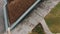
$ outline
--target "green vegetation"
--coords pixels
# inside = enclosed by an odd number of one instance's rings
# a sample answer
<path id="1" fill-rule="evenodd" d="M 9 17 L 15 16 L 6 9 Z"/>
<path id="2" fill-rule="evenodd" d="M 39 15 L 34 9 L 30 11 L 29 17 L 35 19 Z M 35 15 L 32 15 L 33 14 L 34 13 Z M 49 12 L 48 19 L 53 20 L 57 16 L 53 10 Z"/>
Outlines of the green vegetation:
<path id="1" fill-rule="evenodd" d="M 31 31 L 33 32 L 29 34 L 45 34 L 43 29 L 40 23 Z"/>
<path id="2" fill-rule="evenodd" d="M 60 1 L 51 11 L 45 18 L 46 22 L 50 29 L 53 33 L 60 33 Z"/>

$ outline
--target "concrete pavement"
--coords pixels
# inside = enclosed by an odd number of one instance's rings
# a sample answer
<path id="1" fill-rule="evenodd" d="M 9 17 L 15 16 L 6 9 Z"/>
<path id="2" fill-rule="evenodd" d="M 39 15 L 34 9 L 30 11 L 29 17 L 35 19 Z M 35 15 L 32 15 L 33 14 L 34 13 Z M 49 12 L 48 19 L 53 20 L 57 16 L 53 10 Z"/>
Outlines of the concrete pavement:
<path id="1" fill-rule="evenodd" d="M 13 34 L 26 34 L 30 33 L 33 28 L 39 23 L 41 23 L 43 28 L 44 28 L 45 33 L 48 34 L 52 34 L 47 25 L 44 19 L 44 18 L 50 11 L 60 0 L 48 0 L 46 3 L 46 1 L 40 5 L 40 7 L 36 7 L 38 8 L 33 11 L 32 12 L 32 13 L 27 16 L 16 28 L 11 31 L 12 33 Z M 40 8 L 41 6 L 43 8 Z"/>

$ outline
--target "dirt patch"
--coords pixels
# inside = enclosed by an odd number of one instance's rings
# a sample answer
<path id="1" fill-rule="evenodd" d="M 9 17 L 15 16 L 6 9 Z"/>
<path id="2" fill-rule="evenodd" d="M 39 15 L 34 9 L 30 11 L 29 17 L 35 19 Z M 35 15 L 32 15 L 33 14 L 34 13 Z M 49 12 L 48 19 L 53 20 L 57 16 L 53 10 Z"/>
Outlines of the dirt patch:
<path id="1" fill-rule="evenodd" d="M 8 13 L 10 24 L 12 24 L 14 22 L 26 11 L 36 0 L 17 0 L 13 1 L 10 1 L 12 2 L 7 5 L 8 9 Z"/>

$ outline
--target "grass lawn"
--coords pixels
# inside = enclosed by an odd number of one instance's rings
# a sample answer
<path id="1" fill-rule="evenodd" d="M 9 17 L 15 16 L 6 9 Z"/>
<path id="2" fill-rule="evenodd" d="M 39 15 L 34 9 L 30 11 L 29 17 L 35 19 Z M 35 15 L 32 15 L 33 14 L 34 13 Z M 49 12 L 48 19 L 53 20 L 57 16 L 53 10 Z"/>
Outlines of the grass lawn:
<path id="1" fill-rule="evenodd" d="M 51 11 L 45 18 L 45 20 L 50 29 L 53 33 L 60 33 L 60 1 Z"/>
<path id="2" fill-rule="evenodd" d="M 31 31 L 33 32 L 29 34 L 45 34 L 43 29 L 40 23 Z"/>

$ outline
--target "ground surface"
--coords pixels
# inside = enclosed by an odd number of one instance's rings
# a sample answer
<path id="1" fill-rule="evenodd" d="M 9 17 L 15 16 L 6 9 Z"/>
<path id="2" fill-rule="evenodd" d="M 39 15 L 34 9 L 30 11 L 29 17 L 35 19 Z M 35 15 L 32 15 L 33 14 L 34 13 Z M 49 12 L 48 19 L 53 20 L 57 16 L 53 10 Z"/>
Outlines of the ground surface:
<path id="1" fill-rule="evenodd" d="M 2 9 L 3 5 L 3 0 L 0 0 L 0 34 L 2 34 L 4 30 L 4 25 L 3 14 L 3 7 Z"/>
<path id="2" fill-rule="evenodd" d="M 51 34 L 44 20 L 44 18 L 50 11 L 59 1 L 60 0 L 48 0 L 50 1 L 46 1 L 40 5 L 40 3 L 37 9 L 33 9 L 35 10 L 31 12 L 32 13 L 28 15 L 24 20 L 24 21 L 19 24 L 17 28 L 15 28 L 12 32 L 12 34 L 18 34 L 16 33 L 21 34 L 29 34 L 27 33 L 31 32 L 32 29 L 39 23 L 41 23 L 43 26 L 44 30 L 46 34 Z"/>
<path id="3" fill-rule="evenodd" d="M 45 21 L 44 18 L 50 11 L 52 7 L 53 8 L 60 0 L 49 0 L 47 1 L 43 2 L 45 3 L 39 4 L 38 3 L 37 9 L 35 9 L 22 21 L 16 28 L 12 30 L 12 34 L 18 34 L 16 33 L 21 34 L 27 34 L 32 31 L 33 28 L 39 23 L 41 23 L 43 26 L 44 30 L 46 34 L 50 34 L 51 33 L 48 28 L 48 26 L 47 26 Z M 0 23 L 3 23 L 2 25 L 0 24 L 1 25 L 0 28 L 1 28 L 0 31 L 4 31 L 3 30 L 4 26 L 4 24 L 2 18 L 3 20 L 2 16 L 0 19 Z M 0 9 L 0 15 L 3 16 L 3 14 L 1 8 Z M 0 7 L 4 5 L 1 5 L 1 4 L 3 0 L 0 0 Z M 6 34 L 5 32 L 4 34 Z M 2 20 L 2 21 L 1 22 L 1 20 Z M 3 32 L 1 32 L 1 33 L 2 33 Z"/>
<path id="4" fill-rule="evenodd" d="M 41 24 L 39 24 L 41 23 L 37 24 L 35 28 L 33 28 L 32 32 L 29 34 L 45 34 L 44 29 L 43 29 Z"/>
<path id="5" fill-rule="evenodd" d="M 59 33 L 60 33 L 60 3 L 58 3 L 51 11 L 45 18 L 47 24 L 52 32 Z"/>

